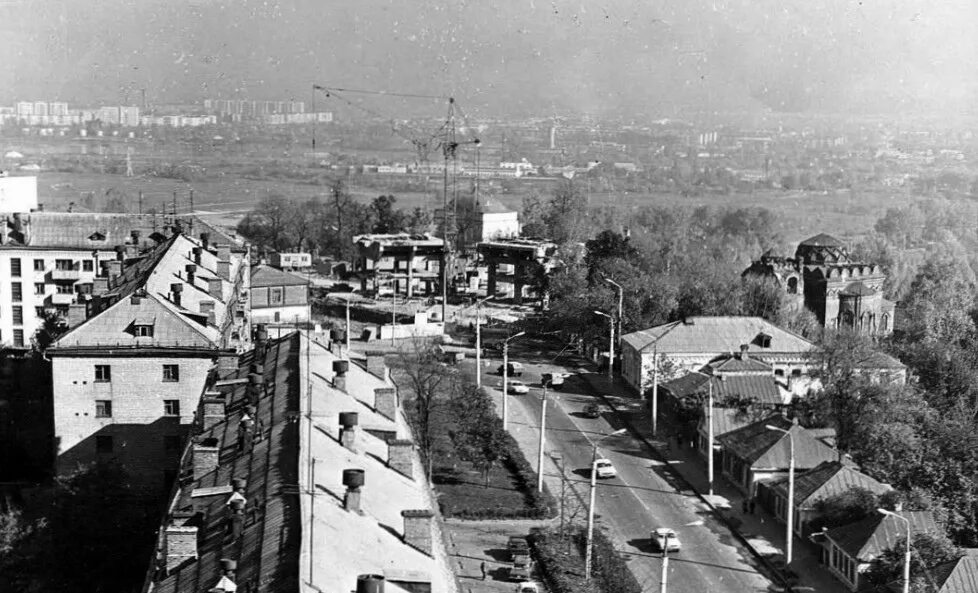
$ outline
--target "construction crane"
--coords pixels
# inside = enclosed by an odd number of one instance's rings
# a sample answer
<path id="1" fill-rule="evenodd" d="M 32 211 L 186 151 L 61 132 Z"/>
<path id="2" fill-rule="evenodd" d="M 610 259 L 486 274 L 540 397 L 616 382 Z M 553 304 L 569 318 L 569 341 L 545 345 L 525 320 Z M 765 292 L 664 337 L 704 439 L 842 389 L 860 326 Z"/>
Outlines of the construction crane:
<path id="1" fill-rule="evenodd" d="M 377 118 L 390 121 L 392 132 L 411 144 L 415 149 L 419 163 L 428 170 L 429 156 L 433 150 L 440 149 L 444 160 L 441 227 L 445 248 L 445 263 L 442 267 L 442 320 L 446 320 L 447 302 L 448 269 L 456 243 L 458 195 L 457 186 L 458 164 L 458 149 L 463 145 L 481 146 L 481 142 L 477 136 L 460 142 L 457 132 L 457 117 L 463 120 L 468 131 L 473 129 L 468 123 L 468 119 L 453 97 L 437 95 L 343 88 L 313 84 L 313 98 L 318 91 L 351 107 Z M 399 126 L 397 121 L 344 97 L 345 94 L 361 94 L 402 98 L 447 100 L 448 110 L 444 122 L 433 132 L 427 132 L 404 121 Z M 451 169 L 452 207 L 450 220 L 448 199 L 450 178 L 449 169 Z M 315 154 L 315 126 L 313 132 L 312 148 Z"/>

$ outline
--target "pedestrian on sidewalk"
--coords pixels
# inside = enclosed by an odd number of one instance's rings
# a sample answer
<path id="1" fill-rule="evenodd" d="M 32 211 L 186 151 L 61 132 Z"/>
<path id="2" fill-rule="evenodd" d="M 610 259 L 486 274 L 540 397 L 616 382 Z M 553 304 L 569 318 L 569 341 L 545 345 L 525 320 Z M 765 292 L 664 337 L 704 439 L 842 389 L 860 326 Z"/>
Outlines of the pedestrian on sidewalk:
<path id="1" fill-rule="evenodd" d="M 487 570 L 485 561 L 482 561 L 480 565 L 481 576 L 481 580 L 485 581 L 487 576 Z"/>

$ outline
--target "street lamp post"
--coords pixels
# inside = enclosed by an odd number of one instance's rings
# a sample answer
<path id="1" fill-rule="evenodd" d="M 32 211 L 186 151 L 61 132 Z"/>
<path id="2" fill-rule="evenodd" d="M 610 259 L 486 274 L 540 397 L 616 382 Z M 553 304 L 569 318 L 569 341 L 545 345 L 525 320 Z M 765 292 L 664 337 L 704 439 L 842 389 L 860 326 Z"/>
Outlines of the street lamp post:
<path id="1" fill-rule="evenodd" d="M 392 307 L 392 317 L 391 340 L 391 344 L 394 345 L 396 344 L 395 338 L 397 321 L 396 323 L 396 312 L 397 282 L 396 278 L 393 282 Z"/>
<path id="2" fill-rule="evenodd" d="M 714 480 L 714 435 L 713 412 L 713 388 L 712 377 L 710 377 L 708 391 L 707 421 L 708 427 L 708 452 L 707 450 L 708 468 L 709 496 L 711 500 L 714 492 L 713 488 Z"/>
<path id="3" fill-rule="evenodd" d="M 508 427 L 508 350 L 510 341 L 525 334 L 525 332 L 520 332 L 505 339 L 503 346 L 503 371 L 502 394 L 502 402 L 503 428 L 505 431 Z"/>
<path id="4" fill-rule="evenodd" d="M 618 336 L 619 346 L 622 338 L 623 310 L 623 287 L 616 282 L 608 278 L 604 278 L 605 281 L 615 287 L 617 293 L 618 299 Z"/>
<path id="5" fill-rule="evenodd" d="M 595 310 L 594 313 L 609 319 L 610 329 L 609 354 L 608 375 L 609 380 L 613 380 L 613 369 L 615 346 L 614 347 L 615 337 L 615 320 L 613 316 L 601 311 Z"/>
<path id="6" fill-rule="evenodd" d="M 903 593 L 909 593 L 910 579 L 911 549 L 911 527 L 909 519 L 899 514 L 882 508 L 877 508 L 878 512 L 882 514 L 894 517 L 903 521 L 906 525 L 906 541 L 905 558 L 903 570 L 903 585 L 902 589 Z"/>
<path id="7" fill-rule="evenodd" d="M 542 493 L 543 483 L 543 467 L 545 440 L 547 397 L 547 386 L 544 382 L 541 403 L 541 422 L 539 440 L 538 463 L 538 468 L 537 491 Z"/>
<path id="8" fill-rule="evenodd" d="M 671 531 L 666 531 L 662 544 L 662 548 L 660 586 L 660 593 L 667 593 L 668 567 L 668 551 L 669 539 L 673 532 Z M 705 521 L 699 520 L 684 524 L 687 526 L 702 525 Z"/>
<path id="9" fill-rule="evenodd" d="M 494 298 L 495 296 L 491 295 L 476 302 L 475 306 L 476 308 L 476 379 L 477 387 L 481 387 L 481 359 L 482 355 L 481 332 L 481 305 L 486 302 Z"/>
<path id="10" fill-rule="evenodd" d="M 590 580 L 592 564 L 593 533 L 594 519 L 594 512 L 596 488 L 597 460 L 597 453 L 598 445 L 605 439 L 625 433 L 628 429 L 619 429 L 600 438 L 592 444 L 592 455 L 589 498 L 585 563 L 585 580 Z"/>
<path id="11" fill-rule="evenodd" d="M 789 436 L 789 449 L 790 453 L 789 462 L 789 477 L 787 507 L 786 530 L 786 566 L 790 565 L 792 561 L 793 537 L 794 493 L 794 481 L 795 459 L 794 442 L 792 433 L 788 430 L 770 425 L 766 425 L 766 429 L 783 433 Z"/>

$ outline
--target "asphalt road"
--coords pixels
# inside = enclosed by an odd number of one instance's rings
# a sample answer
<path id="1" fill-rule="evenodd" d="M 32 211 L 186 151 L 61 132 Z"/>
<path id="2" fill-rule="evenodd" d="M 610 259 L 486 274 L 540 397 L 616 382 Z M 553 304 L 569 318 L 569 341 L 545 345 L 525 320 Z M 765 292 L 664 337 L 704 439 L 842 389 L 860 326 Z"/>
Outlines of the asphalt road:
<path id="1" fill-rule="evenodd" d="M 549 391 L 545 451 L 560 452 L 567 481 L 585 504 L 588 499 L 590 463 L 594 444 L 598 443 L 598 456 L 610 459 L 618 471 L 618 478 L 598 480 L 595 512 L 596 524 L 608 527 L 629 559 L 629 564 L 645 591 L 659 591 L 661 573 L 661 554 L 651 546 L 650 531 L 658 527 L 670 527 L 676 531 L 682 544 L 681 552 L 670 555 L 668 570 L 668 591 L 675 593 L 727 592 L 740 593 L 768 591 L 770 583 L 750 563 L 746 552 L 739 548 L 727 529 L 715 521 L 696 495 L 675 484 L 639 439 L 629 433 L 602 438 L 622 427 L 604 406 L 598 419 L 585 418 L 581 412 L 586 404 L 595 401 L 583 379 L 573 376 L 567 379 L 561 391 Z M 531 363 L 518 356 L 512 359 L 524 363 L 523 381 L 532 386 L 529 394 L 510 396 L 509 405 L 523 408 L 511 416 L 510 431 L 523 431 L 524 442 L 529 430 L 537 439 L 539 434 L 541 397 L 540 374 L 546 372 L 574 372 L 578 370 L 547 363 Z M 560 473 L 549 458 L 543 465 L 549 484 L 559 483 Z M 483 384 L 493 388 L 502 380 L 494 371 L 499 362 L 494 358 L 489 368 L 494 374 L 484 374 Z M 537 465 L 536 446 L 527 457 L 533 466 Z M 576 520 L 586 522 L 586 508 Z"/>

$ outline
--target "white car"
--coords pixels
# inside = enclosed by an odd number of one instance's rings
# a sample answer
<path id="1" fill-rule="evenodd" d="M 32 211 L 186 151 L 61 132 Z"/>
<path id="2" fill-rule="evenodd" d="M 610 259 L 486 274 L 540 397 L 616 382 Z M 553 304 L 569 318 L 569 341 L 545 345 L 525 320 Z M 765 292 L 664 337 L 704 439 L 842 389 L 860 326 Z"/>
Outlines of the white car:
<path id="1" fill-rule="evenodd" d="M 538 584 L 533 582 L 524 582 L 517 585 L 516 584 L 515 593 L 540 593 L 540 589 Z"/>
<path id="2" fill-rule="evenodd" d="M 509 380 L 508 383 L 508 392 L 511 394 L 525 394 L 529 393 L 529 388 L 526 384 L 521 381 L 517 380 Z"/>
<path id="3" fill-rule="evenodd" d="M 610 460 L 606 459 L 597 459 L 594 463 L 594 470 L 597 478 L 614 478 L 617 476 L 617 472 Z"/>
<path id="4" fill-rule="evenodd" d="M 650 536 L 653 545 L 658 551 L 675 552 L 679 552 L 681 548 L 681 543 L 674 530 L 667 528 L 657 528 L 651 532 Z"/>

